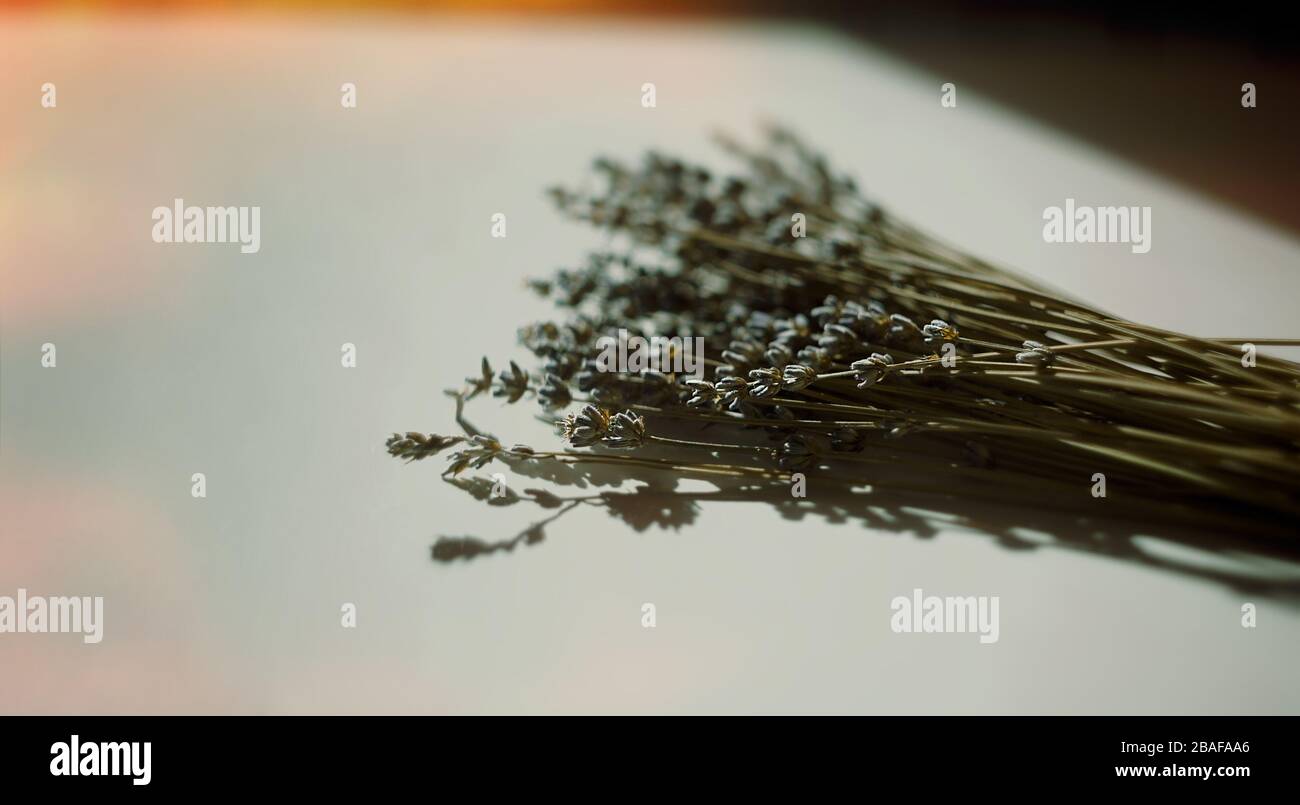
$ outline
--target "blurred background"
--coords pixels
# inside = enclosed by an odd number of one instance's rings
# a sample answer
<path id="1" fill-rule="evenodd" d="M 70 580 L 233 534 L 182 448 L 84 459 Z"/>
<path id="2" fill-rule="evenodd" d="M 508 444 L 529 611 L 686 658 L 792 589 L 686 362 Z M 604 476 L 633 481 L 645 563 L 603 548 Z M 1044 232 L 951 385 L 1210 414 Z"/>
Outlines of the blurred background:
<path id="1" fill-rule="evenodd" d="M 603 237 L 559 218 L 543 188 L 581 181 L 595 155 L 634 159 L 651 147 L 725 170 L 707 135 L 720 128 L 751 140 L 760 119 L 787 122 L 892 211 L 974 254 L 1026 272 L 1125 317 L 1211 337 L 1297 336 L 1296 62 L 1289 30 L 1260 3 L 1203 11 L 1195 6 L 920 2 L 856 6 L 714 3 L 195 4 L 16 4 L 0 13 L 0 595 L 104 595 L 105 641 L 90 647 L 67 635 L 0 635 L 0 712 L 448 712 L 1299 713 L 1300 615 L 1297 568 L 1181 549 L 1137 534 L 1118 559 L 1067 530 L 1018 528 L 995 534 L 916 514 L 915 523 L 785 519 L 770 507 L 703 506 L 685 527 L 632 526 L 599 510 L 575 510 L 541 544 L 467 563 L 434 564 L 428 551 L 439 534 L 501 539 L 524 528 L 533 512 L 484 505 L 438 480 L 438 462 L 403 465 L 384 454 L 389 432 L 453 430 L 446 390 L 477 370 L 480 357 L 517 358 L 516 327 L 552 314 L 522 283 L 580 261 Z M 918 587 L 936 593 L 1001 596 L 1001 641 L 982 647 L 972 635 L 898 636 L 888 630 L 889 599 Z M 1041 211 L 1064 200 L 1153 207 L 1152 253 L 1043 243 Z M 262 249 L 152 243 L 150 210 L 179 197 L 192 204 L 261 206 Z M 535 445 L 555 439 L 531 408 L 483 400 L 472 413 L 475 424 Z M 1259 605 L 1259 629 L 1241 629 L 1240 606 Z M 958 85 L 958 108 L 939 107 L 941 83 Z M 509 215 L 508 238 L 489 237 L 493 213 Z M 1258 108 L 1240 107 L 1242 82 L 1257 84 Z M 639 105 L 644 81 L 658 84 L 658 108 Z M 357 108 L 340 107 L 341 83 L 357 84 Z M 641 628 L 642 603 L 658 605 L 658 628 Z M 206 473 L 208 497 L 190 497 L 192 473 Z M 357 629 L 341 628 L 342 604 L 357 605 Z M 44 83 L 57 84 L 58 107 L 40 107 Z M 340 345 L 356 345 L 357 367 L 340 367 Z M 58 367 L 41 366 L 43 344 L 57 345 Z"/>
<path id="2" fill-rule="evenodd" d="M 1300 148 L 1294 147 L 1300 121 L 1300 50 L 1288 13 L 1277 3 L 1254 0 L 1227 5 L 1206 2 L 1101 0 L 1087 3 L 1026 0 L 874 0 L 865 2 L 748 0 L 638 0 L 512 0 L 271 2 L 89 2 L 53 3 L 6 0 L 0 6 L 18 10 L 81 13 L 163 15 L 248 13 L 291 17 L 404 18 L 412 22 L 449 15 L 545 22 L 569 20 L 642 20 L 688 24 L 713 21 L 813 24 L 843 32 L 940 77 L 949 77 L 1024 115 L 1292 230 L 1300 229 L 1300 206 L 1293 202 L 1300 175 Z M 1259 105 L 1247 113 L 1233 99 L 1246 81 L 1259 87 Z"/>

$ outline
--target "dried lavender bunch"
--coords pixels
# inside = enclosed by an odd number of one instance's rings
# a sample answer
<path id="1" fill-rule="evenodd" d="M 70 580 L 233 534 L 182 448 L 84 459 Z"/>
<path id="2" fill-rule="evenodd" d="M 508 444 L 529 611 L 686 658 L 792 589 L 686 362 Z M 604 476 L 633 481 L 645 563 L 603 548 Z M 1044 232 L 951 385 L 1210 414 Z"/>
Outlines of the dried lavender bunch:
<path id="1" fill-rule="evenodd" d="M 579 406 L 557 423 L 572 450 L 544 453 L 472 446 L 452 454 L 452 473 L 493 460 L 581 462 L 751 478 L 762 483 L 788 483 L 790 471 L 817 472 L 831 484 L 865 483 L 985 501 L 1200 523 L 1290 537 L 1300 499 L 1300 364 L 1260 356 L 1247 367 L 1241 345 L 1300 345 L 1295 339 L 1198 338 L 1125 321 L 960 252 L 889 215 L 787 130 L 772 128 L 761 151 L 722 140 L 745 170 L 724 180 L 682 161 L 651 153 L 638 166 L 598 159 L 599 190 L 592 194 L 557 188 L 551 194 L 566 215 L 612 233 L 618 248 L 590 256 L 585 265 L 532 285 L 566 312 L 565 320 L 526 326 L 519 336 L 540 367 L 493 374 L 487 359 L 460 395 L 464 400 L 489 391 L 511 403 L 533 396 L 549 411 Z M 707 377 L 668 372 L 611 373 L 598 365 L 599 339 L 623 329 L 632 334 L 701 337 L 706 347 Z M 424 458 L 460 438 L 407 434 L 389 440 L 390 453 L 409 459 Z M 1103 475 L 1108 505 L 1096 508 L 1095 483 Z"/>

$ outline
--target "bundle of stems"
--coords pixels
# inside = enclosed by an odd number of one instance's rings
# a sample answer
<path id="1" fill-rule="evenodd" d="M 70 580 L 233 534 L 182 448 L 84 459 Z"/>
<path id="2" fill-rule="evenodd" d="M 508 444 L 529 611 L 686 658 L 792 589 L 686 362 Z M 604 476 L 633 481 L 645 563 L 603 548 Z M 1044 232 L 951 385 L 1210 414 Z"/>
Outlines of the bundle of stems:
<path id="1" fill-rule="evenodd" d="M 788 130 L 772 127 L 757 150 L 720 137 L 721 144 L 744 168 L 722 180 L 701 168 L 651 152 L 638 166 L 597 159 L 595 190 L 551 190 L 564 214 L 612 233 L 611 248 L 589 256 L 586 265 L 531 284 L 567 312 L 564 320 L 525 326 L 520 340 L 540 364 L 534 372 L 516 365 L 496 375 L 487 360 L 457 395 L 462 401 L 489 392 L 512 403 L 533 396 L 549 411 L 571 411 L 557 423 L 567 448 L 541 452 L 471 431 L 461 438 L 419 433 L 394 434 L 387 447 L 398 458 L 421 459 L 455 445 L 447 475 L 496 460 L 582 463 L 789 485 L 792 472 L 813 473 L 830 484 L 861 484 L 1027 506 L 1166 519 L 1284 539 L 1293 535 L 1300 494 L 1300 364 L 1253 354 L 1255 347 L 1300 345 L 1300 340 L 1185 335 L 1117 318 L 1017 274 L 960 252 L 885 212 Z M 622 331 L 646 337 L 703 338 L 703 378 L 669 371 L 618 373 L 597 362 L 602 339 Z"/>

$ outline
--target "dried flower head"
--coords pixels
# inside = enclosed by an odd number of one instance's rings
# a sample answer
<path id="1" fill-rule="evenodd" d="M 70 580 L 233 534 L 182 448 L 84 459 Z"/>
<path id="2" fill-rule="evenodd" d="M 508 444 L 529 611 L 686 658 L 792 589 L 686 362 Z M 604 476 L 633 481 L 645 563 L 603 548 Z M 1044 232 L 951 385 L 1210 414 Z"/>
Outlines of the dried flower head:
<path id="1" fill-rule="evenodd" d="M 945 321 L 938 319 L 934 319 L 929 324 L 922 326 L 922 332 L 927 343 L 932 343 L 936 341 L 947 342 L 957 341 L 959 335 L 957 330 Z"/>
<path id="2" fill-rule="evenodd" d="M 608 432 L 610 424 L 610 414 L 607 410 L 588 403 L 579 412 L 570 414 L 556 423 L 560 430 L 562 437 L 574 447 L 588 447 L 600 442 Z"/>
<path id="3" fill-rule="evenodd" d="M 850 328 L 841 324 L 831 323 L 825 325 L 823 332 L 818 338 L 818 345 L 824 349 L 832 356 L 844 356 L 860 350 L 861 344 L 858 334 Z"/>
<path id="4" fill-rule="evenodd" d="M 687 407 L 707 409 L 715 409 L 720 405 L 721 395 L 713 383 L 705 380 L 692 378 L 685 381 L 691 393 L 687 401 Z"/>
<path id="5" fill-rule="evenodd" d="M 799 350 L 797 357 L 799 362 L 818 372 L 827 371 L 833 363 L 833 359 L 828 350 L 818 346 L 809 346 Z"/>
<path id="6" fill-rule="evenodd" d="M 764 358 L 770 365 L 779 369 L 784 366 L 794 362 L 794 351 L 786 344 L 774 341 L 770 344 L 764 354 Z"/>
<path id="7" fill-rule="evenodd" d="M 1043 368 L 1049 366 L 1054 362 L 1056 357 L 1054 353 L 1042 343 L 1026 339 L 1023 344 L 1024 350 L 1015 355 L 1016 362 Z"/>
<path id="8" fill-rule="evenodd" d="M 864 389 L 880 381 L 893 361 L 889 354 L 873 353 L 870 357 L 856 361 L 850 365 L 855 374 L 858 389 Z"/>
<path id="9" fill-rule="evenodd" d="M 749 371 L 750 381 L 748 385 L 749 395 L 754 398 L 761 399 L 772 397 L 780 392 L 783 382 L 783 376 L 781 370 L 774 368 L 762 368 Z"/>
<path id="10" fill-rule="evenodd" d="M 427 435 L 417 432 L 408 432 L 404 434 L 394 434 L 387 440 L 386 445 L 390 455 L 411 461 L 426 458 L 437 454 L 448 447 L 465 441 L 465 437 L 451 437 L 432 434 Z"/>
<path id="11" fill-rule="evenodd" d="M 506 397 L 508 403 L 516 403 L 529 388 L 529 376 L 512 360 L 509 369 L 500 372 L 493 390 L 493 396 L 500 397 Z"/>
<path id="12" fill-rule="evenodd" d="M 632 449 L 641 447 L 645 440 L 645 423 L 643 418 L 630 410 L 626 410 L 617 414 L 611 419 L 608 433 L 603 440 L 603 444 L 608 447 L 618 449 Z"/>
<path id="13" fill-rule="evenodd" d="M 538 398 L 546 409 L 554 409 L 567 407 L 572 402 L 572 396 L 568 385 L 558 376 L 554 374 L 547 374 L 544 383 L 538 390 Z"/>
<path id="14" fill-rule="evenodd" d="M 815 381 L 818 373 L 809 366 L 792 364 L 785 366 L 782 375 L 782 381 L 785 387 L 793 391 L 802 390 Z"/>
<path id="15" fill-rule="evenodd" d="M 749 395 L 748 385 L 745 379 L 737 376 L 729 376 L 717 381 L 715 385 L 717 390 L 722 394 L 722 404 L 729 407 L 734 403 L 747 399 Z"/>
<path id="16" fill-rule="evenodd" d="M 886 340 L 892 344 L 905 344 L 911 341 L 924 340 L 924 332 L 910 318 L 901 314 L 893 314 L 888 318 L 889 324 L 885 336 Z"/>

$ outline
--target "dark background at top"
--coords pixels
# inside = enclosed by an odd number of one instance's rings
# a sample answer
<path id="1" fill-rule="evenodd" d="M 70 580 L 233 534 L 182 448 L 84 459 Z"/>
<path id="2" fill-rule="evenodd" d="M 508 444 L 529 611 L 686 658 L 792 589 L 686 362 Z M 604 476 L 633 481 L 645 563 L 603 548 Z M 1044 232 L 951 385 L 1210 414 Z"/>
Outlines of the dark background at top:
<path id="1" fill-rule="evenodd" d="M 1300 206 L 1292 201 L 1300 176 L 1300 62 L 1297 56 L 1297 22 L 1282 3 L 1109 2 L 1049 3 L 1008 0 L 913 0 L 909 2 L 705 2 L 642 4 L 624 7 L 631 13 L 754 17 L 818 22 L 842 30 L 959 86 L 976 92 L 1122 158 L 1294 232 L 1300 232 Z M 1257 108 L 1241 107 L 1241 85 L 1247 81 L 1257 85 Z"/>
<path id="2" fill-rule="evenodd" d="M 858 2 L 737 0 L 336 0 L 320 8 L 348 13 L 370 11 L 422 14 L 428 11 L 507 12 L 533 17 L 584 15 L 653 17 L 657 19 L 755 19 L 815 22 L 847 33 L 958 85 L 959 104 L 963 90 L 973 90 L 1027 116 L 1252 215 L 1300 234 L 1300 207 L 1291 198 L 1300 180 L 1300 62 L 1295 15 L 1286 2 L 1118 2 L 1111 0 L 1072 3 L 1017 0 L 862 0 Z M 155 0 L 109 0 L 108 8 L 152 12 L 214 7 L 210 0 L 174 3 Z M 1257 85 L 1257 108 L 1242 108 L 1240 86 L 1247 81 Z M 221 9 L 278 5 L 274 0 L 220 2 Z M 39 0 L 0 0 L 0 4 L 29 9 L 48 5 Z M 295 14 L 314 7 L 289 5 Z"/>

